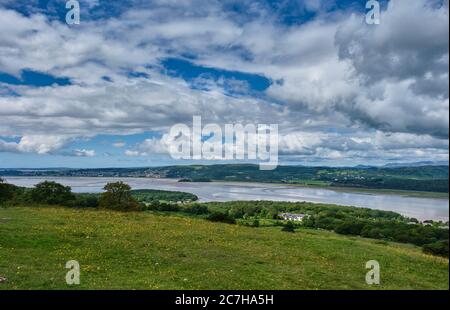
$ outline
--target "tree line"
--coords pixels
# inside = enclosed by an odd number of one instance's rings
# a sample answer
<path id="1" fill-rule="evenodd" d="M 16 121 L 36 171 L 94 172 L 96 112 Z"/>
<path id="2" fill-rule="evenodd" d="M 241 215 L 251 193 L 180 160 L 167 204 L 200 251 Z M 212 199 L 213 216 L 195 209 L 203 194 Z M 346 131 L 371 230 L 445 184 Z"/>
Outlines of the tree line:
<path id="1" fill-rule="evenodd" d="M 104 186 L 104 192 L 100 194 L 78 193 L 73 193 L 71 187 L 67 186 L 51 181 L 45 181 L 35 185 L 32 189 L 20 187 L 7 183 L 0 177 L 0 204 L 19 205 L 35 204 L 48 205 L 58 205 L 70 207 L 87 208 L 97 208 L 110 209 L 122 211 L 137 211 L 147 209 L 146 202 L 150 201 L 155 203 L 160 201 L 177 202 L 196 201 L 199 197 L 189 193 L 152 190 L 140 190 L 132 191 L 131 187 L 127 184 L 122 182 L 117 182 L 109 183 Z"/>
<path id="2" fill-rule="evenodd" d="M 292 232 L 299 228 L 325 229 L 339 234 L 357 236 L 396 242 L 413 244 L 422 247 L 425 253 L 449 257 L 449 236 L 448 223 L 428 221 L 421 223 L 416 219 L 405 217 L 395 212 L 360 208 L 302 202 L 244 201 L 197 203 L 197 196 L 188 193 L 148 190 L 133 191 L 129 185 L 122 182 L 107 183 L 102 194 L 74 194 L 70 187 L 54 182 L 47 181 L 39 183 L 31 189 L 18 187 L 7 183 L 0 177 L 0 205 L 59 205 L 68 207 L 108 209 L 118 211 L 136 211 L 177 212 L 203 218 L 213 222 L 221 222 L 231 224 L 240 224 L 259 228 L 261 220 L 265 222 L 267 226 L 283 226 L 283 231 Z M 286 212 L 306 215 L 302 222 L 296 222 L 284 221 L 279 215 Z"/>

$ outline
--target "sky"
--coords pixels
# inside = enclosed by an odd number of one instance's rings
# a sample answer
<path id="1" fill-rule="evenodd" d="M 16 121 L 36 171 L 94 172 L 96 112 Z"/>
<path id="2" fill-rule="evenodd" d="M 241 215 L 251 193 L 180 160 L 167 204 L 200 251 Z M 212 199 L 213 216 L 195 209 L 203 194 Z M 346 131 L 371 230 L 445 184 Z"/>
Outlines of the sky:
<path id="1" fill-rule="evenodd" d="M 195 161 L 173 159 L 168 153 L 168 132 L 177 123 L 192 125 L 193 116 L 201 116 L 204 124 L 277 124 L 279 132 L 279 159 L 281 164 L 324 165 L 335 166 L 380 165 L 397 162 L 448 161 L 449 117 L 449 27 L 448 4 L 440 0 L 400 0 L 380 1 L 381 15 L 379 24 L 366 24 L 366 1 L 334 0 L 126 0 L 122 1 L 80 0 L 80 24 L 66 24 L 66 0 L 0 0 L 0 168 L 92 167 L 136 167 L 196 163 L 225 163 L 220 159 Z"/>

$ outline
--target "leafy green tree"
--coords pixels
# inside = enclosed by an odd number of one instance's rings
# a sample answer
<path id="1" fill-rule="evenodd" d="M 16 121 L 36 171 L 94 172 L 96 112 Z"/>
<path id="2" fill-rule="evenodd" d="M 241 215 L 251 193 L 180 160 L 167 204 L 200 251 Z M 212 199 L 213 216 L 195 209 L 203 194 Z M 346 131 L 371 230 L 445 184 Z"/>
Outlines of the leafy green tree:
<path id="1" fill-rule="evenodd" d="M 442 240 L 444 241 L 439 241 L 429 244 L 425 244 L 423 247 L 423 252 L 426 253 L 445 257 L 449 257 L 449 240 Z"/>
<path id="2" fill-rule="evenodd" d="M 353 235 L 360 235 L 365 225 L 354 220 L 352 221 L 346 221 L 340 224 L 335 228 L 335 232 L 340 234 Z"/>
<path id="3" fill-rule="evenodd" d="M 127 184 L 121 182 L 110 183 L 106 184 L 104 188 L 105 192 L 101 194 L 100 198 L 99 203 L 100 208 L 107 209 L 119 210 L 124 211 L 130 211 L 139 210 L 140 206 L 136 200 L 132 197 L 131 192 L 131 187 Z"/>
<path id="4" fill-rule="evenodd" d="M 0 176 L 0 203 L 3 203 L 8 201 L 12 199 L 14 195 L 13 186 L 9 184 L 7 184 Z"/>
<path id="5" fill-rule="evenodd" d="M 208 210 L 207 206 L 199 204 L 193 204 L 186 207 L 185 207 L 184 211 L 188 213 L 197 215 L 208 214 L 209 211 Z"/>
<path id="6" fill-rule="evenodd" d="M 45 181 L 38 184 L 32 189 L 30 193 L 31 201 L 35 203 L 47 204 L 52 205 L 65 205 L 70 201 L 75 199 L 74 195 L 71 191 L 70 187 L 51 181 Z"/>
<path id="7" fill-rule="evenodd" d="M 150 204 L 146 209 L 155 211 L 170 212 L 175 212 L 180 211 L 180 207 L 177 204 L 169 202 L 161 202 L 157 201 L 159 202 L 155 202 L 155 204 Z"/>

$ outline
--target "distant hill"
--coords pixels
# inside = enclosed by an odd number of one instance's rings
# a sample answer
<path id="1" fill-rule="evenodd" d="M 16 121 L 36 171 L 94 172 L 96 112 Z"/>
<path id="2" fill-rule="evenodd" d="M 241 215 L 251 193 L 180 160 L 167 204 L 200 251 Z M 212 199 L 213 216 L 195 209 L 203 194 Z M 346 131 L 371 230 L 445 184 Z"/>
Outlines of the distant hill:
<path id="1" fill-rule="evenodd" d="M 430 161 L 420 161 L 422 162 L 406 163 L 390 163 L 383 166 L 384 167 L 390 168 L 405 167 L 414 167 L 433 166 L 448 166 L 450 162 L 446 161 L 440 161 L 436 162 Z"/>
<path id="2" fill-rule="evenodd" d="M 54 170 L 0 170 L 0 176 L 32 176 L 75 177 L 136 177 L 181 179 L 185 182 L 194 181 L 192 182 L 223 181 L 258 182 L 324 186 L 330 186 L 360 188 L 440 192 L 448 193 L 448 179 L 449 169 L 448 165 L 403 166 L 399 167 L 315 167 L 293 166 L 280 166 L 272 171 L 259 170 L 259 166 L 248 164 L 229 164 L 227 165 L 199 165 L 135 168 L 80 169 L 68 170 L 64 169 Z"/>

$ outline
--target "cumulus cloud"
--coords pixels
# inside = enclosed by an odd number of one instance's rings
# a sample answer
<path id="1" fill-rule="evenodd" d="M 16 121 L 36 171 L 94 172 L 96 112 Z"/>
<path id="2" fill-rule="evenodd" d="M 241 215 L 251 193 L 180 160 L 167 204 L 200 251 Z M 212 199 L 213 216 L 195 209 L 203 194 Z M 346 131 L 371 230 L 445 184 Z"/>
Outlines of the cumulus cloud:
<path id="1" fill-rule="evenodd" d="M 381 25 L 361 27 L 360 19 L 354 16 L 345 21 L 336 32 L 336 44 L 339 49 L 339 58 L 351 63 L 353 71 L 361 86 L 354 98 L 350 98 L 351 107 L 343 105 L 343 108 L 355 118 L 383 130 L 428 134 L 448 138 L 448 78 L 448 43 L 448 17 L 448 8 L 432 6 L 433 1 L 420 0 L 411 2 L 392 0 L 383 14 Z"/>
<path id="2" fill-rule="evenodd" d="M 351 133 L 347 134 L 337 133 L 298 132 L 282 133 L 278 136 L 280 155 L 287 159 L 292 158 L 304 161 L 314 161 L 318 159 L 335 160 L 339 159 L 369 161 L 386 157 L 392 160 L 434 160 L 439 161 L 448 159 L 448 140 L 443 140 L 427 135 L 420 135 L 401 133 L 386 133 L 379 131 Z M 125 151 L 126 156 L 151 156 L 157 154 L 169 155 L 170 145 L 177 145 L 181 142 L 186 143 L 192 142 L 192 136 L 180 136 L 171 138 L 167 133 L 160 138 L 151 138 L 139 143 L 134 149 Z M 236 152 L 238 146 L 233 143 L 227 143 L 223 140 L 219 147 L 222 151 L 222 155 L 203 159 L 216 160 L 222 160 L 226 149 Z M 218 146 L 203 139 L 203 149 Z M 248 160 L 247 144 L 244 146 L 243 152 Z"/>
<path id="3" fill-rule="evenodd" d="M 170 147 L 177 142 L 182 143 L 187 143 L 191 141 L 192 137 L 190 136 L 182 135 L 174 137 L 166 133 L 160 138 L 155 137 L 146 139 L 142 142 L 138 144 L 134 150 L 126 150 L 125 153 L 126 156 L 149 156 L 157 154 L 163 154 L 167 155 L 170 154 Z"/>
<path id="4" fill-rule="evenodd" d="M 0 151 L 17 152 L 29 153 L 46 154 L 50 153 L 59 149 L 63 147 L 71 138 L 66 136 L 59 136 L 37 135 L 29 135 L 25 136 L 22 136 L 19 142 L 6 142 L 0 139 Z"/>
<path id="5" fill-rule="evenodd" d="M 79 27 L 72 27 L 51 18 L 36 10 L 26 16 L 0 7 L 0 71 L 19 77 L 24 68 L 70 79 L 71 85 L 42 87 L 20 86 L 0 83 L 0 136 L 21 137 L 19 143 L 0 140 L 0 151 L 51 153 L 63 147 L 75 137 L 90 138 L 100 134 L 125 135 L 147 132 L 160 132 L 164 139 L 148 139 L 124 153 L 129 156 L 163 153 L 168 148 L 163 134 L 175 123 L 190 123 L 193 115 L 202 115 L 205 122 L 226 123 L 278 123 L 281 132 L 280 151 L 287 156 L 337 158 L 350 156 L 394 158 L 408 148 L 419 157 L 448 154 L 448 8 L 438 5 L 438 1 L 413 1 L 391 0 L 382 15 L 381 25 L 365 25 L 363 13 L 323 12 L 332 1 L 309 0 L 296 5 L 297 9 L 317 12 L 316 17 L 298 24 L 287 25 L 279 22 L 277 13 L 262 4 L 242 1 L 246 15 L 225 11 L 226 5 L 218 1 L 191 0 L 134 2 L 135 7 L 120 8 L 121 14 L 95 20 L 87 16 Z M 167 57 L 183 58 L 187 54 L 196 55 L 190 60 L 201 66 L 264 75 L 273 82 L 264 94 L 253 96 L 249 91 L 249 84 L 239 81 L 198 79 L 189 83 L 179 78 L 169 76 L 161 66 L 161 60 Z M 230 97 L 226 91 L 228 86 L 240 94 Z M 142 72 L 146 76 L 132 77 L 129 72 Z M 101 6 L 93 0 L 88 2 L 94 8 Z M 126 147 L 115 142 L 114 147 Z M 279 13 L 284 9 L 280 3 Z"/>

